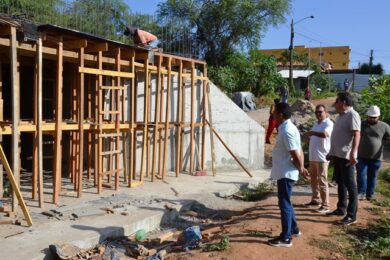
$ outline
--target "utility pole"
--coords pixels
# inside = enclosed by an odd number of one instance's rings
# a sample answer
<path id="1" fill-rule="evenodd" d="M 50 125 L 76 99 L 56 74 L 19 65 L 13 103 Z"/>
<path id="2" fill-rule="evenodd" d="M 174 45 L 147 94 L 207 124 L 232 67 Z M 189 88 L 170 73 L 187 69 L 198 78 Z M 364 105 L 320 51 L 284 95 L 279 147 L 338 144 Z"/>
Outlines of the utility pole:
<path id="1" fill-rule="evenodd" d="M 371 71 L 372 73 L 373 59 L 373 50 L 372 48 L 370 52 L 369 67 L 369 72 L 370 76 L 372 74 Z"/>
<path id="2" fill-rule="evenodd" d="M 291 20 L 291 26 L 290 41 L 289 52 L 290 50 L 289 70 L 289 75 L 290 87 L 290 91 L 292 91 L 294 90 L 293 77 L 293 48 L 294 30 L 294 23 L 292 18 Z"/>

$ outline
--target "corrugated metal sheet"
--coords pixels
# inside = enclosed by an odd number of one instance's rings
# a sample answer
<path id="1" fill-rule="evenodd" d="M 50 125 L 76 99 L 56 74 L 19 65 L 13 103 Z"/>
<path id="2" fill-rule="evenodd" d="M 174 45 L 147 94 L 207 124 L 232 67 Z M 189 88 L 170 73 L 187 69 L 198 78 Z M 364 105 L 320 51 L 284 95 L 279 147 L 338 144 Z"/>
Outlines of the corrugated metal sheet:
<path id="1" fill-rule="evenodd" d="M 306 78 L 314 72 L 313 70 L 293 70 L 293 77 L 294 79 L 299 78 Z M 282 70 L 278 72 L 283 78 L 289 78 L 289 70 Z"/>
<path id="2" fill-rule="evenodd" d="M 353 91 L 357 91 L 358 92 L 367 87 L 369 82 L 370 75 L 367 74 L 355 74 L 355 78 L 354 76 L 353 78 L 353 73 L 342 73 L 338 74 L 329 74 L 330 77 L 334 79 L 336 83 L 336 87 L 342 90 L 344 90 L 344 82 L 346 79 L 350 82 L 352 83 L 353 79 L 354 78 Z M 379 77 L 379 75 L 371 75 L 373 77 Z"/>

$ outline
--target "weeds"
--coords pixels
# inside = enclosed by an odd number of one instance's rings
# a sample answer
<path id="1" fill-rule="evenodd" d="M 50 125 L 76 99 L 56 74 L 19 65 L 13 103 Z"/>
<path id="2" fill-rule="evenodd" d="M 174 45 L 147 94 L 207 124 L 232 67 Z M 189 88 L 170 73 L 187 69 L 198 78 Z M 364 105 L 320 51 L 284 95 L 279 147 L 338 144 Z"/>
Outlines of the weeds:
<path id="1" fill-rule="evenodd" d="M 217 251 L 223 251 L 229 248 L 230 244 L 230 240 L 229 236 L 225 235 L 224 235 L 219 242 L 206 244 L 202 246 L 201 247 L 202 251 L 206 252 Z"/>
<path id="2" fill-rule="evenodd" d="M 265 238 L 263 237 L 267 238 L 270 238 L 272 236 L 272 232 L 268 231 L 249 231 L 249 235 L 253 237 L 260 237 Z"/>
<path id="3" fill-rule="evenodd" d="M 268 197 L 273 191 L 273 187 L 268 184 L 264 183 L 260 183 L 254 188 L 256 189 L 246 189 L 241 192 L 244 201 L 256 201 L 264 199 Z"/>

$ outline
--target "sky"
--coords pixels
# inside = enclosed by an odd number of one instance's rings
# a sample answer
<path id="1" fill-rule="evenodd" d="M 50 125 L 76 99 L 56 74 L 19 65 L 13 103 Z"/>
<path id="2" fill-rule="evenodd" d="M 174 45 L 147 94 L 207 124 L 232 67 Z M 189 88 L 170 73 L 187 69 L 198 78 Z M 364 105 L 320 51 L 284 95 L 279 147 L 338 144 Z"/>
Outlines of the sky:
<path id="1" fill-rule="evenodd" d="M 308 16 L 313 15 L 315 19 L 306 19 L 294 25 L 295 34 L 294 41 L 294 46 L 299 45 L 304 45 L 308 47 L 350 46 L 351 51 L 349 68 L 357 68 L 360 63 L 369 63 L 370 51 L 373 50 L 373 64 L 381 63 L 387 74 L 390 73 L 390 31 L 388 30 L 390 22 L 390 0 L 293 0 L 291 3 L 291 12 L 286 15 L 286 22 L 275 27 L 268 28 L 263 34 L 261 49 L 269 49 L 288 48 L 290 41 L 290 25 L 292 17 L 295 22 Z M 157 4 L 163 0 L 126 0 L 132 11 L 142 13 L 153 14 L 157 9 Z"/>

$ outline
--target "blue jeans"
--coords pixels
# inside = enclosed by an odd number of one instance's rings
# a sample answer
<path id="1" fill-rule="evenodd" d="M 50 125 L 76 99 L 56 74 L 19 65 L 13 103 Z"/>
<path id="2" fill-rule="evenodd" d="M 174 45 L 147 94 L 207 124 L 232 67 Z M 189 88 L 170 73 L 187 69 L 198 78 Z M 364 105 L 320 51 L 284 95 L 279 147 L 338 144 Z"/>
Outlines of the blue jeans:
<path id="1" fill-rule="evenodd" d="M 281 213 L 281 217 L 282 231 L 279 237 L 284 240 L 292 238 L 290 233 L 298 231 L 298 228 L 295 215 L 293 206 L 290 199 L 292 194 L 292 189 L 294 182 L 293 180 L 286 178 L 282 178 L 277 181 L 278 195 L 278 202 Z"/>
<path id="2" fill-rule="evenodd" d="M 373 195 L 375 190 L 376 182 L 377 177 L 379 169 L 381 166 L 381 162 L 380 160 L 372 159 L 358 158 L 357 171 L 357 175 L 358 193 L 361 194 L 365 194 L 367 198 L 372 198 Z"/>
<path id="3" fill-rule="evenodd" d="M 356 219 L 356 215 L 358 207 L 358 198 L 356 181 L 355 174 L 355 166 L 348 165 L 349 160 L 342 158 L 334 157 L 334 172 L 338 186 L 338 198 L 337 209 L 343 212 L 347 211 L 347 217 L 354 219 Z"/>

